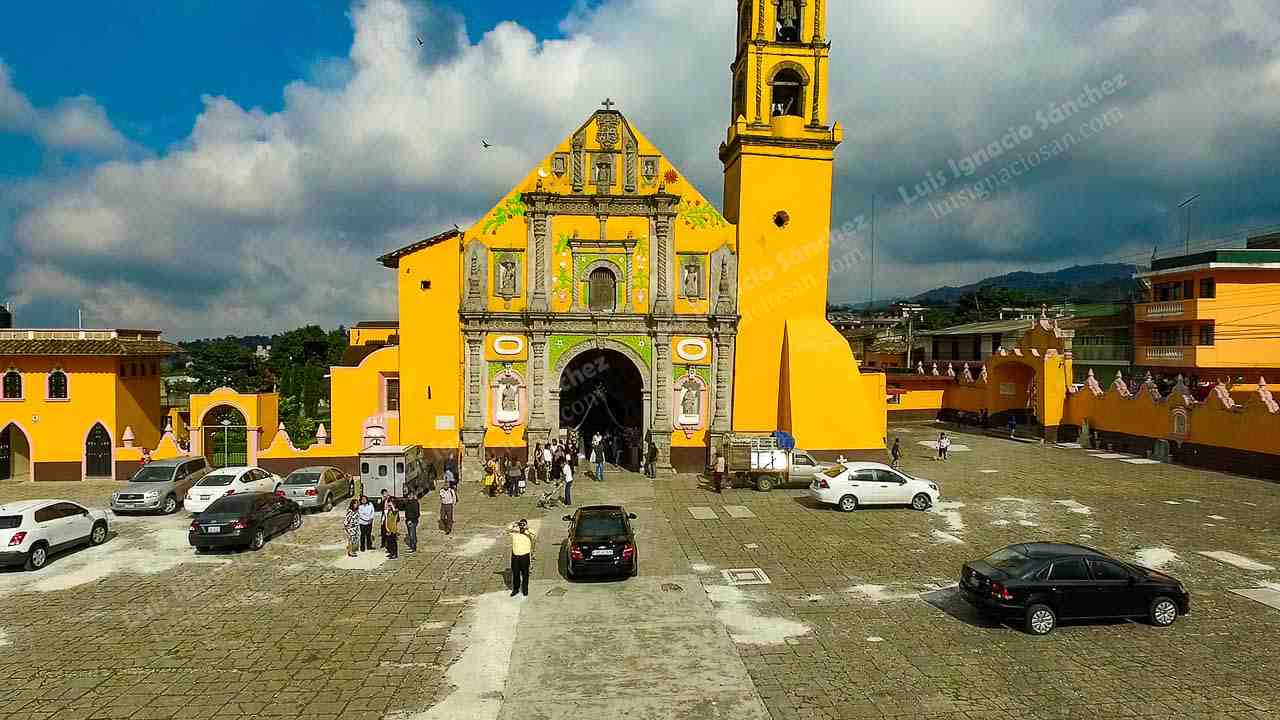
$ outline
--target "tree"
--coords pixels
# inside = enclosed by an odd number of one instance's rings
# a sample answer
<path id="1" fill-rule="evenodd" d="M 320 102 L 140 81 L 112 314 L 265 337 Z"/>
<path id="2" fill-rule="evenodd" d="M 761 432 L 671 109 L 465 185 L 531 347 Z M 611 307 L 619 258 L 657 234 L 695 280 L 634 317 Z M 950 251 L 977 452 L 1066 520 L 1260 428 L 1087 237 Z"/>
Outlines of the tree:
<path id="1" fill-rule="evenodd" d="M 188 370 L 189 374 L 196 379 L 195 390 L 199 392 L 209 392 L 220 387 L 228 387 L 238 392 L 251 393 L 270 391 L 272 384 L 266 368 L 254 352 L 239 342 L 236 338 L 229 337 L 217 340 L 202 340 L 181 344 L 191 357 L 191 365 Z"/>

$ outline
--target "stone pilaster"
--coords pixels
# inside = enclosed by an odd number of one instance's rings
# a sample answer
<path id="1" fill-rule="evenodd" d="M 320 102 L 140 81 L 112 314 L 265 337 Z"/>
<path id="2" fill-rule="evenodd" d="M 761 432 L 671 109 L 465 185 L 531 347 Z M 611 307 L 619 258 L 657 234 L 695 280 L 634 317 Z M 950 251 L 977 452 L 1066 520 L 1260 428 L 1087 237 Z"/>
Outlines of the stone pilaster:
<path id="1" fill-rule="evenodd" d="M 546 392 L 547 335 L 543 333 L 535 333 L 530 336 L 528 394 L 530 404 L 529 423 L 526 435 L 530 449 L 537 443 L 547 441 L 550 436 L 550 426 L 547 421 Z"/>
<path id="2" fill-rule="evenodd" d="M 710 427 L 709 442 L 712 457 L 719 453 L 724 437 L 732 430 L 732 390 L 731 383 L 734 346 L 733 337 L 725 334 L 718 334 L 713 337 L 714 348 L 713 367 L 713 414 Z"/>
<path id="3" fill-rule="evenodd" d="M 463 445 L 463 466 L 461 470 L 464 481 L 479 481 L 483 474 L 483 443 L 485 432 L 483 407 L 484 397 L 484 387 L 483 334 L 468 332 L 466 336 L 466 369 L 467 376 L 464 421 L 461 433 Z"/>
<path id="4" fill-rule="evenodd" d="M 657 451 L 656 469 L 658 474 L 664 476 L 672 476 L 674 472 L 671 461 L 671 435 L 673 428 L 671 413 L 671 381 L 673 369 L 671 357 L 671 335 L 659 334 L 654 337 L 654 409 L 652 435 Z"/>
<path id="5" fill-rule="evenodd" d="M 670 270 L 672 250 L 671 241 L 671 231 L 672 219 L 670 215 L 659 213 L 653 219 L 654 229 L 653 254 L 651 265 L 652 272 L 656 273 L 656 288 L 653 309 L 655 315 L 670 315 L 673 311 L 673 303 L 671 295 L 671 287 Z"/>
<path id="6" fill-rule="evenodd" d="M 546 214 L 538 213 L 529 217 L 530 272 L 532 276 L 529 286 L 533 289 L 530 298 L 530 310 L 536 312 L 545 312 L 549 311 L 548 288 L 549 219 Z"/>

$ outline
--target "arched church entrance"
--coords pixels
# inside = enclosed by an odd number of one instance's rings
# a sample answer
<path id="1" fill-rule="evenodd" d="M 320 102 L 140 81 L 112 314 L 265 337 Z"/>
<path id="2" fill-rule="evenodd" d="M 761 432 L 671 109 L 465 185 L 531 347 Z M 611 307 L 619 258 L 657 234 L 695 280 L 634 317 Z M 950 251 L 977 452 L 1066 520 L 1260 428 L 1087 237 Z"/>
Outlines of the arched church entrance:
<path id="1" fill-rule="evenodd" d="M 1037 413 L 1037 373 L 1031 366 L 1015 360 L 1007 360 L 1003 362 L 993 362 L 989 377 L 995 391 L 995 396 L 990 411 L 993 422 L 1003 427 L 1011 414 L 1020 424 L 1038 422 Z"/>
<path id="2" fill-rule="evenodd" d="M 204 454 L 213 468 L 247 465 L 248 460 L 248 430 L 245 417 L 239 410 L 229 405 L 220 405 L 207 412 L 202 424 Z"/>
<path id="3" fill-rule="evenodd" d="M 31 451 L 29 440 L 23 430 L 15 424 L 10 424 L 0 430 L 0 480 L 28 481 L 32 479 L 31 474 L 32 470 Z"/>
<path id="4" fill-rule="evenodd" d="M 559 427 L 577 432 L 583 443 L 583 451 L 587 452 L 592 438 L 598 433 L 613 439 L 607 459 L 630 469 L 637 469 L 644 436 L 645 422 L 644 379 L 634 362 L 621 352 L 610 349 L 592 349 L 579 354 L 566 365 L 559 379 Z"/>

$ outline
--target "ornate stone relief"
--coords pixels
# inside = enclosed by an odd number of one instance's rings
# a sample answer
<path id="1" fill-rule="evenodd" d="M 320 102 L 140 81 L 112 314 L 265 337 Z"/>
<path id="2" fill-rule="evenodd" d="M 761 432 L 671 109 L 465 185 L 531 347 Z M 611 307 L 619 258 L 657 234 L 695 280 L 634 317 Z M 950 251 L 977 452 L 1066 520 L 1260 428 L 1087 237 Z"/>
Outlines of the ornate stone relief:
<path id="1" fill-rule="evenodd" d="M 472 310 L 483 310 L 487 303 L 489 270 L 488 247 L 478 239 L 470 242 L 467 247 L 467 262 L 466 287 L 464 303 L 464 308 Z"/>
<path id="2" fill-rule="evenodd" d="M 585 126 L 572 137 L 572 168 L 571 185 L 574 193 L 582 193 L 585 187 Z"/>
<path id="3" fill-rule="evenodd" d="M 518 374 L 509 368 L 495 377 L 491 387 L 493 403 L 492 408 L 493 424 L 501 428 L 508 433 L 516 426 L 522 422 L 525 405 L 525 396 L 524 383 Z"/>

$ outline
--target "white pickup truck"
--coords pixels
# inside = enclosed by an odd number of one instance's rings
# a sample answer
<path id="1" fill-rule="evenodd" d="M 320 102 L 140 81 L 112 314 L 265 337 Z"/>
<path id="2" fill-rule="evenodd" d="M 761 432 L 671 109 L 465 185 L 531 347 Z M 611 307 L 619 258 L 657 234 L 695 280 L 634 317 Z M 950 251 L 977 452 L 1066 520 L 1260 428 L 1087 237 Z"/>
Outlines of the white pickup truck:
<path id="1" fill-rule="evenodd" d="M 721 450 L 726 462 L 727 481 L 730 486 L 749 485 L 765 493 L 775 487 L 809 487 L 816 473 L 834 464 L 817 461 L 809 452 L 800 449 L 786 450 L 779 446 L 778 441 L 772 435 L 752 435 L 734 434 L 726 437 Z"/>

